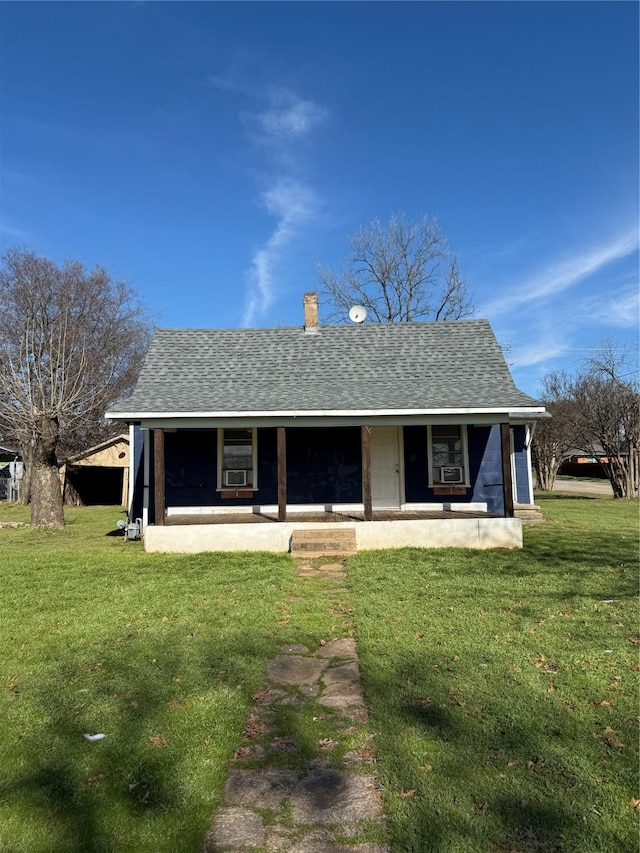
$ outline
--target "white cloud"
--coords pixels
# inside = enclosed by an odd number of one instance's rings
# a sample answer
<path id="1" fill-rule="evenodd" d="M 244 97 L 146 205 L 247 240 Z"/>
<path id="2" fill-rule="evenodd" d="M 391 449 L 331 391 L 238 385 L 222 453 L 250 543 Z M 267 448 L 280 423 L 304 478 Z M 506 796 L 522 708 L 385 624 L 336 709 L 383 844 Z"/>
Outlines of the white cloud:
<path id="1" fill-rule="evenodd" d="M 568 260 L 554 264 L 537 273 L 529 279 L 515 285 L 500 297 L 479 307 L 478 312 L 479 316 L 486 316 L 490 318 L 509 313 L 528 303 L 535 302 L 554 296 L 570 288 L 612 262 L 624 258 L 638 249 L 639 242 L 638 233 L 635 229 L 613 239 L 607 243 L 588 250 Z"/>
<path id="2" fill-rule="evenodd" d="M 273 302 L 274 296 L 273 270 L 275 265 L 301 225 L 312 217 L 317 206 L 316 197 L 312 190 L 298 182 L 286 178 L 280 180 L 262 194 L 262 201 L 268 212 L 278 220 L 275 229 L 264 245 L 256 251 L 253 257 L 249 274 L 249 292 L 241 324 L 245 327 L 252 326 L 257 317 L 263 314 Z"/>
<path id="3" fill-rule="evenodd" d="M 292 93 L 286 90 L 279 90 L 271 94 L 271 106 L 266 110 L 254 116 L 261 130 L 273 139 L 281 141 L 303 137 L 326 118 L 328 112 L 313 101 L 300 99 Z"/>
<path id="4" fill-rule="evenodd" d="M 528 367 L 543 363 L 564 354 L 569 351 L 570 346 L 565 335 L 564 337 L 555 339 L 551 336 L 544 336 L 540 340 L 522 348 L 518 348 L 517 355 L 513 357 L 513 366 L 519 368 Z"/>

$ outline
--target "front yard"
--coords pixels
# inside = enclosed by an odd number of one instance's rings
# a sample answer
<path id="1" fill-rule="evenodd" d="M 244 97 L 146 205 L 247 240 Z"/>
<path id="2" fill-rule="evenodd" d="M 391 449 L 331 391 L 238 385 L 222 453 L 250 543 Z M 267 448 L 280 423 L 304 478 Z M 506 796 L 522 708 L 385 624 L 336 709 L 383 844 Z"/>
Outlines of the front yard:
<path id="1" fill-rule="evenodd" d="M 394 853 L 517 851 L 631 851 L 637 848 L 637 548 L 637 504 L 552 496 L 543 502 L 547 523 L 528 529 L 522 552 L 404 551 L 362 554 L 349 561 L 347 594 L 327 597 L 324 578 L 298 579 L 289 557 L 251 554 L 178 556 L 146 555 L 140 545 L 105 535 L 120 516 L 117 508 L 70 510 L 64 533 L 0 529 L 2 560 L 0 655 L 0 850 L 15 853 L 55 851 L 198 851 L 222 792 L 229 762 L 239 743 L 253 693 L 263 684 L 265 664 L 283 643 L 313 643 L 354 632 L 358 640 L 363 679 L 378 747 L 378 764 Z M 27 517 L 23 509 L 1 506 L 0 519 Z M 103 740 L 88 742 L 83 734 L 106 734 Z"/>

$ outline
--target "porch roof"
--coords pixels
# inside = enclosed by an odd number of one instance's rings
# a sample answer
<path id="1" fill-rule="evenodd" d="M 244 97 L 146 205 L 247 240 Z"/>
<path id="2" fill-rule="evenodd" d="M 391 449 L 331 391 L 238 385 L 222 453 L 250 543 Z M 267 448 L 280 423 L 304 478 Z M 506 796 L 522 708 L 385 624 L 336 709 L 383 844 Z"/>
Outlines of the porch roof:
<path id="1" fill-rule="evenodd" d="M 410 413 L 459 410 L 468 411 L 530 412 L 536 418 L 544 411 L 541 404 L 517 389 L 487 319 L 393 324 L 329 325 L 309 333 L 300 328 L 237 329 L 160 329 L 156 332 L 133 396 L 113 406 L 107 415 L 113 419 L 130 420 L 158 417 L 199 417 L 283 414 Z"/>

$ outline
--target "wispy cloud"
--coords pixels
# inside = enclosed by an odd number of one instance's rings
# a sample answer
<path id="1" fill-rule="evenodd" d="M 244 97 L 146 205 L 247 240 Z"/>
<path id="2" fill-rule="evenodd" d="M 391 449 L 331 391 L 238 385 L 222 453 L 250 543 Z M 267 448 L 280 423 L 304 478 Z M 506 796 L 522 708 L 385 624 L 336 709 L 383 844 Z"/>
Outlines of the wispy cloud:
<path id="1" fill-rule="evenodd" d="M 537 302 L 556 295 L 572 287 L 614 261 L 622 259 L 638 249 L 639 241 L 637 230 L 634 229 L 619 236 L 606 243 L 586 251 L 569 259 L 552 265 L 540 271 L 530 278 L 515 285 L 499 297 L 479 307 L 477 314 L 491 318 L 509 313 L 528 303 Z"/>
<path id="2" fill-rule="evenodd" d="M 263 86 L 246 72 L 248 57 L 240 57 L 222 73 L 208 75 L 205 85 L 224 93 L 235 93 L 254 102 L 253 109 L 248 105 L 237 112 L 249 140 L 263 155 L 262 188 L 259 192 L 259 203 L 276 222 L 267 239 L 254 251 L 247 273 L 247 291 L 241 323 L 246 327 L 260 322 L 274 301 L 278 292 L 276 268 L 302 227 L 310 222 L 320 207 L 318 196 L 306 177 L 308 148 L 302 145 L 327 118 L 328 112 L 323 106 L 308 98 L 303 98 L 289 88 Z"/>
<path id="3" fill-rule="evenodd" d="M 301 139 L 326 118 L 328 112 L 313 101 L 299 98 L 287 89 L 280 89 L 271 91 L 269 98 L 270 102 L 269 107 L 253 116 L 261 132 L 266 135 L 267 140 L 281 143 L 287 140 Z"/>
<path id="4" fill-rule="evenodd" d="M 4 238 L 6 238 L 19 241 L 23 243 L 29 243 L 31 239 L 30 235 L 25 231 L 12 225 L 8 221 L 4 220 L 0 222 L 0 235 Z"/>
<path id="5" fill-rule="evenodd" d="M 638 282 L 636 281 L 632 288 L 610 302 L 606 314 L 603 318 L 603 323 L 621 328 L 637 328 L 640 320 L 640 293 L 638 287 Z"/>
<path id="6" fill-rule="evenodd" d="M 276 221 L 270 236 L 254 252 L 247 275 L 248 285 L 242 321 L 244 327 L 253 325 L 263 317 L 274 301 L 277 290 L 275 268 L 300 229 L 312 219 L 319 207 L 317 194 L 303 176 L 307 169 L 298 144 L 327 118 L 327 110 L 312 100 L 300 97 L 289 89 L 271 88 L 261 96 L 262 107 L 252 112 L 243 111 L 239 114 L 247 128 L 251 141 L 267 152 L 263 168 L 265 189 L 260 192 L 260 203 Z M 209 83 L 219 89 L 248 94 L 250 87 L 244 85 L 241 77 L 235 74 L 211 77 Z M 250 93 L 254 98 L 259 96 L 255 90 Z"/>
<path id="7" fill-rule="evenodd" d="M 317 205 L 315 195 L 311 189 L 291 179 L 283 179 L 262 194 L 262 201 L 268 212 L 277 219 L 276 227 L 267 241 L 254 253 L 249 274 L 249 289 L 242 321 L 244 328 L 253 325 L 256 319 L 266 311 L 273 301 L 274 295 L 273 270 L 277 261 L 300 227 L 313 216 Z"/>

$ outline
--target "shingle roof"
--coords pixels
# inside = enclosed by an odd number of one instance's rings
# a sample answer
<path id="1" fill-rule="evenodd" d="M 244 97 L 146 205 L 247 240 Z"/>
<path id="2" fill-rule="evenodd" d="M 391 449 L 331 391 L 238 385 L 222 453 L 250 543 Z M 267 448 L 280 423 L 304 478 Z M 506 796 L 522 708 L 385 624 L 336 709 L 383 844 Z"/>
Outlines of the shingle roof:
<path id="1" fill-rule="evenodd" d="M 541 405 L 516 388 L 488 321 L 475 319 L 457 321 L 396 324 L 336 325 L 321 327 L 317 335 L 298 328 L 231 329 L 159 329 L 154 337 L 134 393 L 130 398 L 113 406 L 108 415 L 167 413 L 276 412 L 426 410 L 454 408 L 517 408 Z"/>

